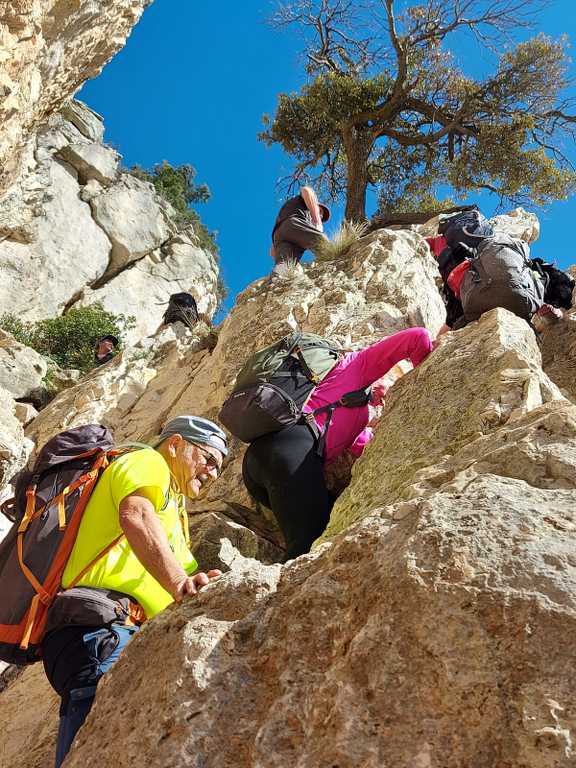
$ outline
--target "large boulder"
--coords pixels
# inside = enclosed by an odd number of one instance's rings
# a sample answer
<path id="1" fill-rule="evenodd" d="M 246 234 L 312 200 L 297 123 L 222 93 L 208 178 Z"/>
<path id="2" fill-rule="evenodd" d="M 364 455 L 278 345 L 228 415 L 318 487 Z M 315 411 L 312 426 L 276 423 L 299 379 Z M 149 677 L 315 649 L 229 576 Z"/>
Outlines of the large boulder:
<path id="1" fill-rule="evenodd" d="M 110 240 L 93 219 L 90 206 L 79 198 L 79 188 L 76 172 L 69 166 L 56 161 L 49 163 L 47 185 L 45 189 L 46 197 L 34 222 L 34 239 L 31 243 L 9 238 L 0 243 L 0 303 L 26 319 L 55 316 L 63 311 L 77 293 L 104 273 L 108 266 L 111 247 Z"/>
<path id="2" fill-rule="evenodd" d="M 124 46 L 127 37 L 150 0 L 98 0 L 70 2 L 56 2 L 52 0 L 0 0 L 0 59 L 2 63 L 0 80 L 0 195 L 14 179 L 21 167 L 23 149 L 30 134 L 53 112 L 78 90 L 86 80 L 97 75 L 114 54 Z"/>
<path id="3" fill-rule="evenodd" d="M 490 312 L 461 331 L 447 335 L 440 346 L 415 370 L 404 376 L 390 390 L 376 436 L 354 468 L 353 473 L 358 482 L 353 483 L 339 499 L 333 511 L 325 538 L 340 531 L 362 516 L 375 497 L 388 505 L 420 493 L 421 475 L 448 455 L 454 454 L 463 446 L 495 431 L 546 403 L 563 400 L 562 394 L 541 369 L 541 359 L 534 332 L 525 321 L 501 308 Z M 373 453 L 378 455 L 379 461 L 370 461 Z"/>
<path id="4" fill-rule="evenodd" d="M 134 261 L 139 260 L 168 241 L 170 235 L 175 233 L 175 228 L 171 221 L 174 212 L 168 204 L 163 202 L 152 185 L 128 174 L 123 174 L 118 183 L 92 199 L 91 204 L 95 222 L 106 232 L 112 244 L 109 269 L 114 272 Z"/>
<path id="5" fill-rule="evenodd" d="M 75 143 L 64 146 L 60 153 L 60 157 L 77 171 L 79 182 L 85 186 L 89 181 L 94 180 L 105 186 L 109 185 L 117 179 L 120 156 L 114 149 L 98 143 Z"/>
<path id="6" fill-rule="evenodd" d="M 34 350 L 20 343 L 10 334 L 0 329 L 0 386 L 9 392 L 13 398 L 27 399 L 32 398 L 45 387 L 45 379 L 48 369 L 48 361 Z"/>

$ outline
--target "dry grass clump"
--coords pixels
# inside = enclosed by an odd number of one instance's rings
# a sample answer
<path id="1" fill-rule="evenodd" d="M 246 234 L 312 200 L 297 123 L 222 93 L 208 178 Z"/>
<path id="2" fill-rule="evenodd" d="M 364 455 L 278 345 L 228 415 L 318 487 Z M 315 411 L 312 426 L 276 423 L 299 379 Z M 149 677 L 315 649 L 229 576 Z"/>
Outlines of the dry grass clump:
<path id="1" fill-rule="evenodd" d="M 330 261 L 338 258 L 346 254 L 352 245 L 368 233 L 368 222 L 363 222 L 344 221 L 339 230 L 334 233 L 331 239 L 321 241 L 314 250 L 317 261 Z"/>
<path id="2" fill-rule="evenodd" d="M 281 279 L 287 280 L 291 280 L 303 274 L 303 269 L 297 260 L 290 259 L 276 264 L 273 270 L 272 274 Z"/>

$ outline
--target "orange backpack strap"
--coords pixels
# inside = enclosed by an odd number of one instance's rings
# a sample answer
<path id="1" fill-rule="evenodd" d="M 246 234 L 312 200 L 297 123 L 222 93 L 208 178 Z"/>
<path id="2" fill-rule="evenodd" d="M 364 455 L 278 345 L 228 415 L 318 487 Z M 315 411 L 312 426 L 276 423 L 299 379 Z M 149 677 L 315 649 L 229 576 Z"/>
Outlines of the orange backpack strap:
<path id="1" fill-rule="evenodd" d="M 97 562 L 109 552 L 124 538 L 124 534 L 121 534 L 109 544 L 78 573 L 67 588 L 68 589 L 72 588 L 78 585 L 79 582 Z"/>

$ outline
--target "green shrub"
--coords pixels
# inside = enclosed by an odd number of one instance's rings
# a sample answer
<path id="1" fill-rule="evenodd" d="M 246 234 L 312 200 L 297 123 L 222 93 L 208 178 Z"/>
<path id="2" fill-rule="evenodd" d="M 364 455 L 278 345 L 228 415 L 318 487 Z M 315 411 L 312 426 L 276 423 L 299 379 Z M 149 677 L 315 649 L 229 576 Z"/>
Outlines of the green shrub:
<path id="1" fill-rule="evenodd" d="M 345 221 L 342 224 L 339 230 L 334 233 L 330 239 L 320 241 L 314 250 L 317 261 L 330 261 L 346 254 L 352 245 L 355 243 L 368 232 L 368 225 L 364 222 Z"/>
<path id="2" fill-rule="evenodd" d="M 0 317 L 0 328 L 10 332 L 18 341 L 31 347 L 62 368 L 74 368 L 86 373 L 94 367 L 94 345 L 101 336 L 112 334 L 119 339 L 121 349 L 124 333 L 134 325 L 134 318 L 121 315 L 115 315 L 107 311 L 98 303 L 90 306 L 74 308 L 62 316 L 31 322 L 23 321 L 11 314 L 5 314 Z"/>
<path id="3" fill-rule="evenodd" d="M 19 342 L 27 346 L 32 346 L 32 324 L 23 321 L 15 315 L 9 313 L 5 313 L 0 318 L 0 329 L 1 329 L 9 333 Z"/>

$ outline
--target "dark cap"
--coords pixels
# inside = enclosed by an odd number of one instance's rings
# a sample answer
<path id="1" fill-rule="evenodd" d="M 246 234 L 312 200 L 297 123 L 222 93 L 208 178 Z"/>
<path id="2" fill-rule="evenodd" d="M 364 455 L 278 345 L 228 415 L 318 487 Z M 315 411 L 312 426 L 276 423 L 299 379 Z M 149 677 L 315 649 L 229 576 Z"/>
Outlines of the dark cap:
<path id="1" fill-rule="evenodd" d="M 95 346 L 96 346 L 102 342 L 107 341 L 111 341 L 114 346 L 118 346 L 119 342 L 119 339 L 115 336 L 111 334 L 109 334 L 101 337 L 96 341 Z"/>

